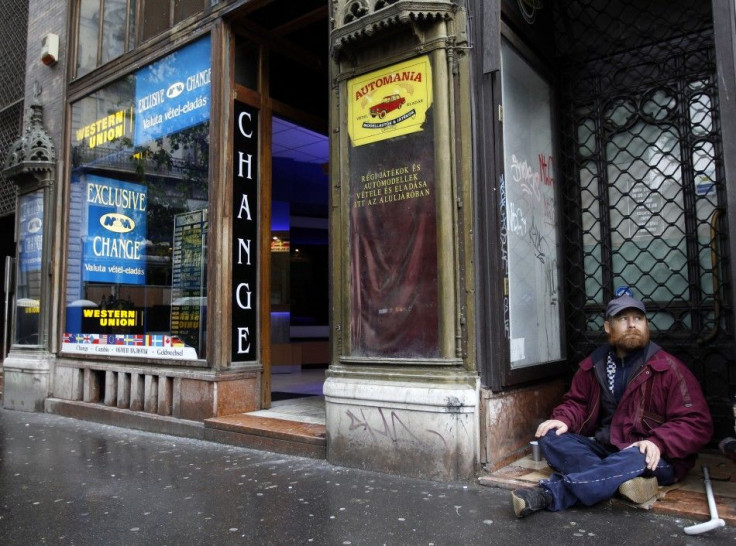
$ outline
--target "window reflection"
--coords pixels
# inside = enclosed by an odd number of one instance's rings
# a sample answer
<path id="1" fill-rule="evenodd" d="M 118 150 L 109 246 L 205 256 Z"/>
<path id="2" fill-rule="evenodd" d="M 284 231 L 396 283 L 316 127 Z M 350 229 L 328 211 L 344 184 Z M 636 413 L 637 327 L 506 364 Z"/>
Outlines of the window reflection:
<path id="1" fill-rule="evenodd" d="M 76 78 L 81 76 L 133 49 L 136 45 L 136 37 L 143 42 L 167 30 L 181 21 L 202 11 L 205 6 L 205 0 L 79 0 L 78 12 Z"/>
<path id="2" fill-rule="evenodd" d="M 126 38 L 126 25 L 128 13 L 128 0 L 105 0 L 104 9 L 101 65 L 119 56 L 125 52 Z"/>
<path id="3" fill-rule="evenodd" d="M 72 104 L 72 168 L 68 219 L 69 229 L 64 350 L 74 353 L 188 360 L 206 358 L 205 336 L 206 332 L 209 135 L 209 38 L 184 48 Z M 154 130 L 142 122 L 142 97 L 158 92 L 162 88 L 161 101 L 144 112 L 151 119 L 162 118 Z M 178 84 L 190 75 L 208 75 L 186 88 Z M 152 81 L 151 73 L 172 75 Z M 165 90 L 173 88 L 180 92 L 166 94 Z"/>
<path id="4" fill-rule="evenodd" d="M 44 207 L 42 190 L 20 196 L 18 212 L 18 231 L 19 235 L 18 246 L 18 255 L 15 309 L 15 334 L 14 343 L 22 345 L 37 345 L 41 342 L 39 338 L 40 328 L 40 311 Z"/>
<path id="5" fill-rule="evenodd" d="M 98 49 L 100 14 L 100 4 L 99 0 L 81 0 L 79 6 L 79 21 L 77 47 L 77 76 L 81 76 L 89 72 L 98 65 L 97 53 Z"/>

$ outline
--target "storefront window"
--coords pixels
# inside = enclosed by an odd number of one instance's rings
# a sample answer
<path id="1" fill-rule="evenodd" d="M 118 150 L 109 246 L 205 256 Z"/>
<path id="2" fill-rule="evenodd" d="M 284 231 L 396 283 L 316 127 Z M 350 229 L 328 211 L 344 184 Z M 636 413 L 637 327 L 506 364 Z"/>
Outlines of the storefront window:
<path id="1" fill-rule="evenodd" d="M 528 61 L 504 40 L 502 44 L 502 72 L 504 171 L 500 195 L 505 234 L 503 257 L 509 291 L 504 302 L 506 334 L 510 344 L 510 368 L 517 369 L 564 359 L 564 333 L 560 286 L 561 228 L 558 218 L 558 209 L 555 143 L 552 118 L 553 96 L 551 86 Z"/>
<path id="2" fill-rule="evenodd" d="M 69 353 L 186 360 L 206 358 L 207 262 L 210 81 L 210 41 L 207 36 L 72 104 L 72 171 L 68 213 L 69 236 L 67 257 L 66 316 L 63 350 Z"/>
<path id="3" fill-rule="evenodd" d="M 43 227 L 44 208 L 43 195 L 43 189 L 20 196 L 18 212 L 19 231 L 17 277 L 15 308 L 15 334 L 14 343 L 22 345 L 39 345 L 41 283 L 42 271 Z"/>

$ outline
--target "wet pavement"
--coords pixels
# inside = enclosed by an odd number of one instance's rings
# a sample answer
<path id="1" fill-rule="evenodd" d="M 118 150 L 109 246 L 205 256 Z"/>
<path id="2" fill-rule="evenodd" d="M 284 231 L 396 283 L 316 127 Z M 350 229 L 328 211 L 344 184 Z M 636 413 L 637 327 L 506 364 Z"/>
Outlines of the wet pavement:
<path id="1" fill-rule="evenodd" d="M 61 544 L 335 544 L 449 545 L 494 544 L 719 544 L 736 541 L 736 531 L 729 527 L 690 538 L 681 529 L 694 521 L 658 515 L 612 503 L 557 513 L 544 512 L 518 521 L 511 510 L 508 491 L 471 484 L 447 484 L 398 477 L 332 466 L 324 461 L 274 454 L 195 440 L 153 434 L 50 415 L 0 410 L 0 545 Z"/>

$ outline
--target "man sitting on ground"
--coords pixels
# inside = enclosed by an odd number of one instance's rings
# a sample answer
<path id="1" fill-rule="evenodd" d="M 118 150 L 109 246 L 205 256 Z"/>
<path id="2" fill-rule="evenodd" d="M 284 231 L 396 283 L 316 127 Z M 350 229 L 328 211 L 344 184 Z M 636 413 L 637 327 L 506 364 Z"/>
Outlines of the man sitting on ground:
<path id="1" fill-rule="evenodd" d="M 516 516 L 523 518 L 538 510 L 559 511 L 579 503 L 589 506 L 613 496 L 617 491 L 635 503 L 643 503 L 657 495 L 658 485 L 669 485 L 683 478 L 694 464 L 697 454 L 709 441 L 713 432 L 712 419 L 698 382 L 684 364 L 651 341 L 644 303 L 630 296 L 625 295 L 614 299 L 607 306 L 604 328 L 609 341 L 582 361 L 561 404 L 554 409 L 550 419 L 541 423 L 536 432 L 543 455 L 554 472 L 549 480 L 541 480 L 538 487 L 515 490 L 511 495 Z"/>

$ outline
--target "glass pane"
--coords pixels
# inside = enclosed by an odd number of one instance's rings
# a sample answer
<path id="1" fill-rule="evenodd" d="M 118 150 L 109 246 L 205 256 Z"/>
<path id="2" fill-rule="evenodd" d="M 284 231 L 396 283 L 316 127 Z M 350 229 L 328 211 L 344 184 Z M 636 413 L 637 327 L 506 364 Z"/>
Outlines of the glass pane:
<path id="1" fill-rule="evenodd" d="M 440 358 L 440 351 L 439 276 L 437 210 L 432 81 L 430 57 L 421 56 L 348 80 L 348 94 L 361 100 L 351 100 L 348 112 L 351 145 L 349 149 L 350 218 L 349 237 L 351 289 L 351 353 L 356 356 L 410 358 Z"/>
<path id="2" fill-rule="evenodd" d="M 15 309 L 15 343 L 23 345 L 39 345 L 41 293 L 44 206 L 43 197 L 43 190 L 20 196 L 18 214 L 18 231 L 19 235 Z"/>
<path id="3" fill-rule="evenodd" d="M 589 157 L 597 152 L 596 137 L 596 127 L 593 119 L 587 119 L 578 124 L 577 139 L 578 137 L 578 154 L 582 157 Z"/>
<path id="4" fill-rule="evenodd" d="M 600 179 L 596 162 L 590 161 L 582 166 L 579 172 L 581 191 L 581 200 L 585 282 L 585 294 L 589 300 L 600 303 L 603 296 L 601 289 L 603 283 L 602 252 L 602 247 L 600 239 L 602 230 L 600 222 L 600 194 L 599 189 Z"/>
<path id="5" fill-rule="evenodd" d="M 128 45 L 126 51 L 132 50 L 136 45 L 136 0 L 130 0 L 128 16 Z"/>
<path id="6" fill-rule="evenodd" d="M 559 233 L 555 149 L 552 126 L 552 93 L 549 84 L 506 42 L 502 42 L 502 91 L 504 110 L 503 137 L 504 141 L 505 215 L 507 235 L 508 300 L 508 320 L 511 368 L 518 368 L 563 359 L 562 301 L 559 289 L 561 254 Z M 583 136 L 590 127 L 584 125 Z"/>
<path id="7" fill-rule="evenodd" d="M 204 7 L 204 0 L 174 0 L 174 24 L 175 24 L 190 16 L 202 11 Z"/>
<path id="8" fill-rule="evenodd" d="M 102 53 L 101 65 L 119 56 L 125 52 L 126 37 L 127 31 L 127 0 L 105 0 L 103 26 Z"/>
<path id="9" fill-rule="evenodd" d="M 709 94 L 701 93 L 691 98 L 689 108 L 689 113 L 692 133 L 697 136 L 703 136 L 711 133 L 713 129 L 713 120 L 711 110 L 711 100 Z"/>
<path id="10" fill-rule="evenodd" d="M 272 165 L 271 266 L 271 343 L 278 346 L 273 351 L 275 366 L 289 361 L 279 362 L 276 357 L 289 343 L 311 339 L 327 340 L 329 334 L 328 279 L 328 202 L 329 186 L 326 168 L 329 148 L 327 136 L 274 116 L 273 121 Z"/>
<path id="11" fill-rule="evenodd" d="M 700 289 L 704 297 L 710 299 L 714 298 L 714 272 L 718 275 L 718 271 L 714 271 L 713 254 L 717 240 L 713 240 L 714 234 L 711 228 L 718 228 L 717 222 L 722 211 L 716 208 L 717 201 L 715 153 L 713 143 L 706 141 L 694 144 L 692 158 L 695 177 L 697 236 L 699 251 L 700 275 Z"/>
<path id="12" fill-rule="evenodd" d="M 65 294 L 66 316 L 63 350 L 70 353 L 189 360 L 206 357 L 208 188 L 209 158 L 210 47 L 208 37 L 185 47 L 73 104 L 71 196 L 67 215 L 69 226 L 67 285 Z"/>
<path id="13" fill-rule="evenodd" d="M 631 99 L 616 99 L 609 103 L 604 112 L 604 119 L 607 124 L 615 129 L 619 129 L 626 126 L 633 120 L 636 113 L 636 105 Z"/>
<path id="14" fill-rule="evenodd" d="M 647 299 L 667 301 L 689 299 L 685 223 L 678 129 L 669 125 L 654 126 L 639 122 L 626 131 L 614 136 L 607 145 L 610 215 L 614 286 L 626 285 L 635 288 L 636 293 Z"/>
<path id="15" fill-rule="evenodd" d="M 170 27 L 170 19 L 171 11 L 170 0 L 144 0 L 143 5 L 142 40 L 145 41 L 166 30 Z"/>
<path id="16" fill-rule="evenodd" d="M 81 0 L 80 7 L 77 52 L 77 69 L 76 76 L 79 77 L 89 72 L 98 66 L 98 40 L 100 20 L 100 0 Z"/>
<path id="17" fill-rule="evenodd" d="M 644 118 L 650 121 L 658 122 L 666 120 L 672 116 L 677 110 L 677 101 L 672 92 L 668 89 L 655 89 L 647 94 L 644 98 L 641 109 L 642 114 Z"/>

